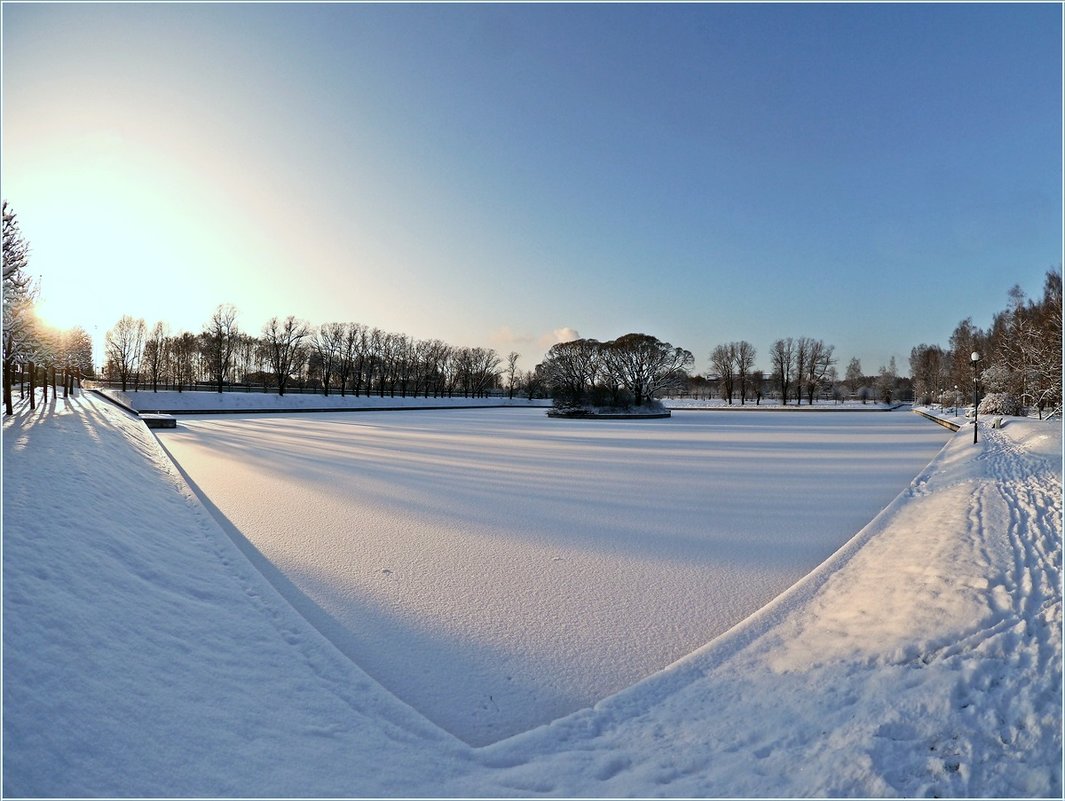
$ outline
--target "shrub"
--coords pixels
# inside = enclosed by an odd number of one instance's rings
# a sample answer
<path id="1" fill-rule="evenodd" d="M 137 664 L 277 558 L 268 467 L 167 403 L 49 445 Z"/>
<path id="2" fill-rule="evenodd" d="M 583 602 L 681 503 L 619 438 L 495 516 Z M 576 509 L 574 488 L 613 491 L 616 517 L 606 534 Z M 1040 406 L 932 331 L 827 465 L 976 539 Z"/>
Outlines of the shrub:
<path id="1" fill-rule="evenodd" d="M 1010 393 L 989 393 L 980 401 L 978 409 L 980 414 L 993 415 L 1019 416 L 1024 412 L 1018 399 Z"/>

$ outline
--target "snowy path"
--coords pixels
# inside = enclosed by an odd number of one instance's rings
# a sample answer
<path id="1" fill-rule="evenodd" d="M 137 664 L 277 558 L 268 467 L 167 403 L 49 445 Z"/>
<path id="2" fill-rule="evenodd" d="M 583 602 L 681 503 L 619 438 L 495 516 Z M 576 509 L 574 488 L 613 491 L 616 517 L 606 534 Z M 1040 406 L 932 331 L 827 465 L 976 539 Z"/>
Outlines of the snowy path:
<path id="1" fill-rule="evenodd" d="M 820 563 L 881 510 L 940 449 L 949 434 L 908 413 L 825 415 L 677 412 L 670 421 L 561 421 L 548 419 L 540 409 L 401 412 L 352 416 L 182 417 L 177 430 L 160 432 L 160 439 L 237 540 L 249 539 L 249 551 L 297 608 L 360 666 L 429 718 L 471 744 L 484 745 L 584 708 L 681 658 L 754 612 Z"/>
<path id="2" fill-rule="evenodd" d="M 682 661 L 580 713 L 488 747 L 472 749 L 439 730 L 381 688 L 309 626 L 250 564 L 190 493 L 144 425 L 99 402 L 83 397 L 3 421 L 4 796 L 204 796 L 897 796 L 1062 796 L 1061 427 L 1012 419 L 1003 431 L 985 431 L 977 447 L 964 429 L 914 482 L 831 560 L 764 609 Z"/>

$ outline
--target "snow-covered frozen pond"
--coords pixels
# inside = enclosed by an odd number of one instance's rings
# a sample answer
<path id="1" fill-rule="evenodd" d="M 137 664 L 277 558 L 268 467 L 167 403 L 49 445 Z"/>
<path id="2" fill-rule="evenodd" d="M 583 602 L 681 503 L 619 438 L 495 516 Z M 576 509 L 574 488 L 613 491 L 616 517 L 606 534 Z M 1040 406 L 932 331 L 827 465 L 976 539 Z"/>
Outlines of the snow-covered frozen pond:
<path id="1" fill-rule="evenodd" d="M 828 557 L 896 496 L 945 443 L 951 433 L 910 413 L 674 412 L 672 420 L 634 421 L 551 420 L 536 408 L 180 418 L 177 431 L 158 432 L 160 439 L 215 511 L 259 551 L 252 558 L 305 616 L 370 675 L 439 725 L 474 745 L 492 742 L 588 705 L 672 663 L 751 614 Z"/>

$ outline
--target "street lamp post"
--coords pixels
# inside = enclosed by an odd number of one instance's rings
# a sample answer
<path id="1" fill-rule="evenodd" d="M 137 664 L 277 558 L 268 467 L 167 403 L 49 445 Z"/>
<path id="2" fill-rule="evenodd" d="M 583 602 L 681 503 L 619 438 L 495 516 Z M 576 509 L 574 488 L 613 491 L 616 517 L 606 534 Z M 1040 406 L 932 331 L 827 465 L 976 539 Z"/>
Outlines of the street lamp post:
<path id="1" fill-rule="evenodd" d="M 978 384 L 977 363 L 980 358 L 979 353 L 975 351 L 971 353 L 971 360 L 973 368 L 974 386 L 974 436 L 973 443 L 977 445 L 978 437 Z"/>
<path id="2" fill-rule="evenodd" d="M 955 384 L 954 388 L 955 402 L 954 415 L 955 419 L 958 415 L 959 395 L 958 386 Z"/>

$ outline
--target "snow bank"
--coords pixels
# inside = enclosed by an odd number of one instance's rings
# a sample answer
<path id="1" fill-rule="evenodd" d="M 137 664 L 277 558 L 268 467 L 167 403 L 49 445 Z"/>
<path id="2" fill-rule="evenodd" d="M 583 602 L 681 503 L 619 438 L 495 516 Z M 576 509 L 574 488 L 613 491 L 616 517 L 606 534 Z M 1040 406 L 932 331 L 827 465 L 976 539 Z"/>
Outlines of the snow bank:
<path id="1" fill-rule="evenodd" d="M 923 473 L 839 555 L 764 610 L 681 661 L 584 711 L 483 749 L 464 746 L 391 696 L 336 650 L 267 583 L 190 493 L 142 424 L 87 396 L 30 412 L 23 406 L 4 423 L 4 795 L 205 796 L 838 796 L 908 795 L 1061 797 L 1061 425 L 1012 420 L 974 445 L 964 429 Z"/>
<path id="2" fill-rule="evenodd" d="M 145 426 L 107 404 L 84 395 L 5 418 L 3 434 L 3 617 L 4 733 L 3 788 L 5 796 L 297 795 L 312 786 L 321 794 L 363 795 L 399 790 L 413 777 L 424 786 L 452 770 L 458 744 L 383 691 L 309 626 L 243 557 L 189 492 Z"/>
<path id="3" fill-rule="evenodd" d="M 119 390 L 103 388 L 97 391 L 133 411 L 186 414 L 200 412 L 215 412 L 354 411 L 367 411 L 391 409 L 424 409 L 510 406 L 519 407 L 538 406 L 545 407 L 550 405 L 550 401 L 500 397 L 478 398 L 444 398 L 359 396 L 334 394 L 328 396 L 306 393 L 289 393 L 281 397 L 275 392 L 253 392 L 165 391 L 153 392 L 149 390 L 123 392 Z"/>

